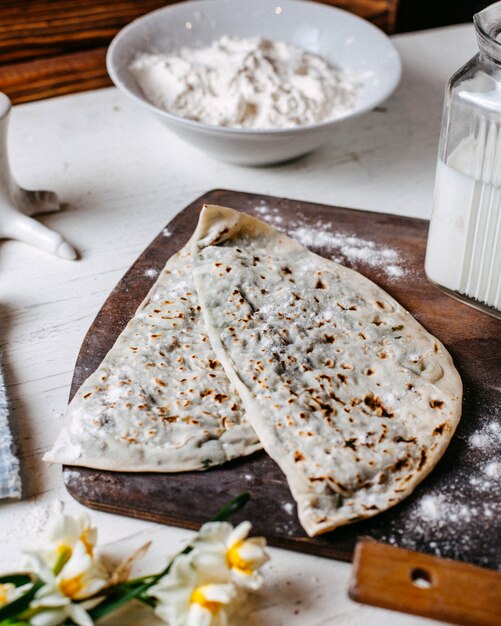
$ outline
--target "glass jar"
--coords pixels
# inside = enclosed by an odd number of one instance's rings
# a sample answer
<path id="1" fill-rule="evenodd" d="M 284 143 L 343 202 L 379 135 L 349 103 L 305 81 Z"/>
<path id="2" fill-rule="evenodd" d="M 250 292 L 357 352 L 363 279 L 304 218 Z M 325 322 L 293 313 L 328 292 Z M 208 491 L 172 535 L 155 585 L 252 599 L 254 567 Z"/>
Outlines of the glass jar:
<path id="1" fill-rule="evenodd" d="M 473 17 L 480 52 L 451 77 L 446 91 L 436 174 L 432 217 L 429 230 L 425 264 L 425 270 L 428 278 L 451 295 L 501 319 L 501 2 L 496 2 Z"/>

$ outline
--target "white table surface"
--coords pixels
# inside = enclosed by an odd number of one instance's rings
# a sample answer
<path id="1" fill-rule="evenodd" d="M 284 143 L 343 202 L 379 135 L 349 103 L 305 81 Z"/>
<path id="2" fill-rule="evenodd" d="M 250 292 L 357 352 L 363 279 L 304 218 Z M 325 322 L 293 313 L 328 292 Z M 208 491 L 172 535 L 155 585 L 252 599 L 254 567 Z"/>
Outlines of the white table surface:
<path id="1" fill-rule="evenodd" d="M 19 182 L 26 187 L 54 189 L 69 206 L 64 212 L 43 217 L 44 222 L 61 231 L 82 255 L 78 262 L 62 261 L 19 242 L 0 242 L 0 348 L 12 410 L 11 418 L 20 449 L 25 493 L 23 502 L 0 504 L 0 571 L 12 570 L 20 560 L 20 547 L 42 530 L 45 521 L 60 508 L 73 512 L 82 509 L 64 490 L 60 467 L 43 464 L 41 457 L 55 439 L 67 401 L 74 362 L 85 333 L 114 285 L 143 249 L 176 213 L 208 189 L 220 187 L 418 217 L 429 218 L 444 88 L 448 77 L 477 51 L 472 27 L 465 25 L 393 37 L 403 61 L 402 83 L 381 111 L 368 114 L 350 127 L 342 128 L 328 146 L 294 163 L 270 168 L 250 169 L 217 162 L 177 140 L 157 121 L 112 88 L 63 97 L 14 107 L 11 124 L 10 146 L 13 170 Z M 363 626 L 410 626 L 434 622 L 359 605 L 349 600 L 346 594 L 351 565 L 271 548 L 272 561 L 266 570 L 267 585 L 250 601 L 248 617 L 241 622 L 251 626 Z M 141 572 L 159 571 L 164 561 L 162 555 L 177 551 L 192 534 L 183 530 L 92 511 L 100 531 L 100 546 L 115 559 L 151 538 L 155 545 L 139 568 Z M 150 614 L 141 610 L 108 620 L 109 624 L 153 624 Z"/>

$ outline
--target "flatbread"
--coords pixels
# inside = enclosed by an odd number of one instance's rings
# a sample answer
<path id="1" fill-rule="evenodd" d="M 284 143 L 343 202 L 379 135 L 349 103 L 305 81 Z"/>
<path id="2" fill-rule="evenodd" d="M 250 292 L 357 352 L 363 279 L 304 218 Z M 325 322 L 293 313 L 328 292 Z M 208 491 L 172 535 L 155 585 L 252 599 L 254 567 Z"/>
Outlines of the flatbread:
<path id="1" fill-rule="evenodd" d="M 59 463 L 122 471 L 173 472 L 204 469 L 253 452 L 261 448 L 260 442 L 246 419 L 239 397 L 230 384 L 212 349 L 206 333 L 192 277 L 190 244 L 169 260 L 150 292 L 99 367 L 83 384 L 68 407 L 63 428 L 52 450 L 45 455 L 44 460 Z"/>
<path id="2" fill-rule="evenodd" d="M 204 208 L 193 242 L 195 282 L 210 339 L 216 355 L 242 399 L 249 420 L 266 450 L 284 472 L 298 507 L 299 519 L 310 537 L 376 514 L 403 500 L 439 461 L 453 434 L 460 417 L 462 388 L 461 380 L 446 349 L 386 292 L 358 273 L 314 254 L 297 242 L 256 219 L 225 208 L 210 206 Z"/>

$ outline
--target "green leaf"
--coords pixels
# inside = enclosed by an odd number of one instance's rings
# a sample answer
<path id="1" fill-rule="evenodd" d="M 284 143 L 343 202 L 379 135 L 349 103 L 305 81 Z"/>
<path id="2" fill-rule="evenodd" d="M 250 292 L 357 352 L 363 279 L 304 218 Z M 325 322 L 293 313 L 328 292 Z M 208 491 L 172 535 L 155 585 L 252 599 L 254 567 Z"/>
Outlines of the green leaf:
<path id="1" fill-rule="evenodd" d="M 236 513 L 246 505 L 249 500 L 251 496 L 248 492 L 244 492 L 236 497 L 227 504 L 210 519 L 211 522 L 218 521 L 224 521 Z"/>
<path id="2" fill-rule="evenodd" d="M 136 597 L 135 588 L 128 593 L 123 593 L 121 587 L 117 586 L 111 594 L 100 604 L 96 607 L 88 611 L 89 615 L 94 622 L 103 617 L 107 614 L 117 609 L 131 600 Z"/>
<path id="3" fill-rule="evenodd" d="M 0 623 L 7 619 L 19 616 L 22 612 L 28 608 L 37 591 L 42 587 L 44 583 L 38 579 L 29 590 L 20 597 L 4 606 L 0 610 Z"/>
<path id="4" fill-rule="evenodd" d="M 14 573 L 0 576 L 0 584 L 12 584 L 16 587 L 19 587 L 23 585 L 31 583 L 33 580 L 31 576 L 27 574 Z"/>

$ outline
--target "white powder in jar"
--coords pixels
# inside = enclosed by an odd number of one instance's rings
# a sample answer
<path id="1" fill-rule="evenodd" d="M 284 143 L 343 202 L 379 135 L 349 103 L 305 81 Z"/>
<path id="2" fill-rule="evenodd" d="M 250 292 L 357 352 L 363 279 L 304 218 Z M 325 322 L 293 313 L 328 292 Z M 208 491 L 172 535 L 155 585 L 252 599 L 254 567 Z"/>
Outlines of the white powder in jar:
<path id="1" fill-rule="evenodd" d="M 217 126 L 257 129 L 287 128 L 336 119 L 354 108 L 360 88 L 355 79 L 339 69 L 330 66 L 322 57 L 285 43 L 271 41 L 261 38 L 241 38 L 224 36 L 205 48 L 182 48 L 176 52 L 168 54 L 139 53 L 129 68 L 147 99 L 163 110 L 182 117 Z"/>

